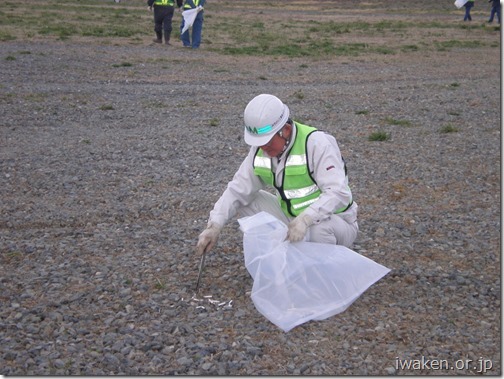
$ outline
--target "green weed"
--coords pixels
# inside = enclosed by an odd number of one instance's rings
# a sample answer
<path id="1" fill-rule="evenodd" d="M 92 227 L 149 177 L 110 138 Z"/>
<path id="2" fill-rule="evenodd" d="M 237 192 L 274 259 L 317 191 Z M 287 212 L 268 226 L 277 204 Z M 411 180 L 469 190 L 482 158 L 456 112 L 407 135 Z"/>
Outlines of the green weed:
<path id="1" fill-rule="evenodd" d="M 391 117 L 388 117 L 384 119 L 385 123 L 390 124 L 388 125 L 405 126 L 411 126 L 411 122 L 407 120 L 398 120 Z"/>
<path id="2" fill-rule="evenodd" d="M 451 133 L 458 132 L 458 129 L 454 126 L 452 124 L 448 124 L 443 126 L 442 126 L 440 130 L 440 133 Z"/>
<path id="3" fill-rule="evenodd" d="M 390 139 L 390 134 L 389 134 L 384 131 L 377 131 L 372 133 L 371 133 L 368 138 L 369 141 L 386 141 Z"/>
<path id="4" fill-rule="evenodd" d="M 132 63 L 128 62 L 124 62 L 119 64 L 114 64 L 111 66 L 116 67 L 132 67 L 133 65 Z"/>

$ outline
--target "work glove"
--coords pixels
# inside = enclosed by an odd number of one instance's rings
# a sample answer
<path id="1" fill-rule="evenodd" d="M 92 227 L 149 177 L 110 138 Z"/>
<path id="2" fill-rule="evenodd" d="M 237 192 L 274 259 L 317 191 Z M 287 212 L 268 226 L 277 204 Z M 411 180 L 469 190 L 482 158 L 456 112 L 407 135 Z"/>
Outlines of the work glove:
<path id="1" fill-rule="evenodd" d="M 313 224 L 313 220 L 309 215 L 301 213 L 300 215 L 295 218 L 289 223 L 288 228 L 287 239 L 291 242 L 297 242 L 302 240 L 305 236 L 309 227 Z"/>
<path id="2" fill-rule="evenodd" d="M 213 222 L 209 222 L 206 229 L 200 234 L 196 248 L 197 253 L 201 255 L 210 251 L 214 247 L 217 242 L 220 232 L 222 228 L 221 226 Z"/>

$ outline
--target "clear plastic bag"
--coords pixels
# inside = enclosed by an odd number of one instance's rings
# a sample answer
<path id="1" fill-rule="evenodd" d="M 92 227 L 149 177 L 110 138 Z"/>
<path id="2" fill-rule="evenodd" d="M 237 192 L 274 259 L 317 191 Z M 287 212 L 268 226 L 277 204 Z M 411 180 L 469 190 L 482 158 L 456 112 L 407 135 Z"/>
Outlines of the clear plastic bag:
<path id="1" fill-rule="evenodd" d="M 246 268 L 254 280 L 251 297 L 258 311 L 273 323 L 286 332 L 299 325 L 310 320 L 322 320 L 344 311 L 366 290 L 391 270 L 343 246 L 308 242 L 289 243 L 285 240 L 287 233 L 287 226 L 273 216 L 265 212 L 261 212 L 253 216 L 239 219 L 240 227 L 244 234 L 244 252 Z"/>

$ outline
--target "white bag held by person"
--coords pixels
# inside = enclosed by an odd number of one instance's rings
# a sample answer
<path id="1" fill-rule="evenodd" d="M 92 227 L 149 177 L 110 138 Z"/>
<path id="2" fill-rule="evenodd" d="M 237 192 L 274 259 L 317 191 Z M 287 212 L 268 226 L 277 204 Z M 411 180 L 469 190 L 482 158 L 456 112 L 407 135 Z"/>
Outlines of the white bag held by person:
<path id="1" fill-rule="evenodd" d="M 199 6 L 197 7 L 192 9 L 184 10 L 182 14 L 184 21 L 184 26 L 180 34 L 184 34 L 193 24 L 195 20 L 198 13 L 202 10 L 203 10 L 203 7 Z"/>
<path id="2" fill-rule="evenodd" d="M 454 4 L 458 9 L 459 7 L 459 9 L 465 5 L 465 2 L 466 4 L 468 0 L 456 0 Z"/>
<path id="3" fill-rule="evenodd" d="M 289 243 L 285 240 L 287 233 L 287 226 L 273 216 L 265 212 L 261 212 L 253 216 L 239 219 L 240 227 L 244 234 L 244 255 L 246 268 L 254 280 L 251 297 L 257 310 L 273 323 L 286 332 L 299 325 L 310 320 L 322 320 L 344 311 L 366 290 L 391 270 L 343 246 L 308 242 Z"/>

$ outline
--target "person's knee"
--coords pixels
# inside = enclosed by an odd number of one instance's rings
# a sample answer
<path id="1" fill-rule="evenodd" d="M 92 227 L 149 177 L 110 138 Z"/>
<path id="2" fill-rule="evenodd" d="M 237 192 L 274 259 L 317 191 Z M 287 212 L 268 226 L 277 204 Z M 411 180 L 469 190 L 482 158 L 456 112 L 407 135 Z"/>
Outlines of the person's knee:
<path id="1" fill-rule="evenodd" d="M 341 245 L 350 248 L 353 244 L 357 236 L 358 230 L 357 223 L 349 224 L 341 218 L 335 216 L 326 221 L 322 221 L 321 223 L 310 227 L 310 233 L 308 239 L 311 242 L 323 243 Z"/>

